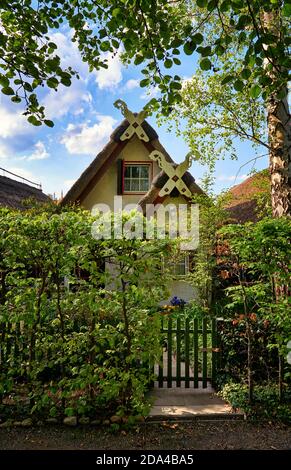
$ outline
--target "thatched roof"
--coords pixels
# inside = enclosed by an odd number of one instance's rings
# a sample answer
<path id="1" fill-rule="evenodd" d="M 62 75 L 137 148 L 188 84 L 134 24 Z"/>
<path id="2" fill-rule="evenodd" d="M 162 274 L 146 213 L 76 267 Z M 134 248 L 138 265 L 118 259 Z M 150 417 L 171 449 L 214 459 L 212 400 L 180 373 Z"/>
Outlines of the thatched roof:
<path id="1" fill-rule="evenodd" d="M 62 205 L 80 202 L 93 188 L 104 173 L 112 163 L 129 141 L 127 140 L 121 142 L 120 138 L 129 125 L 129 123 L 125 118 L 118 127 L 113 132 L 108 143 L 85 170 L 65 196 L 61 202 Z M 169 155 L 160 143 L 156 132 L 148 122 L 144 121 L 141 125 L 149 138 L 149 142 L 142 142 L 150 152 L 156 150 L 163 152 L 169 162 L 173 163 L 173 161 Z"/>
<path id="2" fill-rule="evenodd" d="M 231 219 L 234 219 L 234 222 L 244 223 L 248 221 L 256 222 L 259 218 L 256 210 L 257 208 L 257 204 L 256 197 L 261 194 L 269 191 L 270 181 L 269 173 L 266 169 L 248 178 L 240 184 L 233 187 L 229 190 L 230 200 L 227 204 L 226 209 L 229 214 Z"/>
<path id="3" fill-rule="evenodd" d="M 153 179 L 151 187 L 147 193 L 147 194 L 143 196 L 140 200 L 138 204 L 142 209 L 143 211 L 146 209 L 146 205 L 155 203 L 159 198 L 159 193 L 169 178 L 167 174 L 163 171 L 162 171 Z M 182 179 L 193 195 L 196 194 L 204 194 L 201 188 L 196 184 L 193 176 L 187 171 L 183 176 Z M 174 188 L 170 194 L 171 197 L 176 197 L 180 195 L 180 194 L 177 188 Z M 175 168 L 178 166 L 174 163 L 173 166 Z"/>
<path id="4" fill-rule="evenodd" d="M 0 176 L 0 206 L 8 207 L 23 210 L 27 209 L 29 205 L 25 204 L 25 200 L 32 199 L 39 202 L 43 203 L 47 202 L 51 199 L 41 191 L 42 190 L 29 185 L 9 178 L 5 176 Z"/>

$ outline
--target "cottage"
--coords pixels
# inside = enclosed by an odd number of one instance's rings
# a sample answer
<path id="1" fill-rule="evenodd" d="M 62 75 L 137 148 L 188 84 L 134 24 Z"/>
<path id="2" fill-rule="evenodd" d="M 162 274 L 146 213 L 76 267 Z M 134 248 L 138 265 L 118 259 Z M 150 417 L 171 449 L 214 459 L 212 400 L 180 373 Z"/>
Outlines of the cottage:
<path id="1" fill-rule="evenodd" d="M 192 195 L 204 193 L 195 182 L 195 178 L 187 170 L 190 165 L 189 159 L 179 165 L 175 164 L 171 157 L 160 142 L 157 133 L 144 118 L 145 114 L 144 110 L 138 114 L 131 113 L 122 101 L 118 100 L 117 105 L 123 112 L 126 118 L 113 132 L 108 143 L 78 179 L 62 200 L 62 204 L 78 204 L 91 211 L 95 206 L 103 204 L 114 210 L 115 196 L 122 196 L 122 208 L 130 204 L 140 209 L 145 213 L 147 205 L 159 206 L 186 204 L 191 205 Z M 187 300 L 195 296 L 195 290 L 183 279 L 189 270 L 189 253 L 185 253 L 184 257 L 177 265 L 173 265 L 173 271 L 176 277 L 171 286 L 171 294 Z"/>

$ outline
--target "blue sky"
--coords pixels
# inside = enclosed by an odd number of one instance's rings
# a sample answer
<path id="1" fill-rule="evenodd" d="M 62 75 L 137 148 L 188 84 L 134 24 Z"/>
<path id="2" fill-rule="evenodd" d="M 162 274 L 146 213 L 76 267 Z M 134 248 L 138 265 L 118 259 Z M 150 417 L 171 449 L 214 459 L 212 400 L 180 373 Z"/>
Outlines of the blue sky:
<path id="1" fill-rule="evenodd" d="M 22 114 L 24 106 L 12 104 L 8 96 L 0 95 L 0 167 L 42 184 L 44 192 L 60 197 L 61 191 L 65 194 L 81 173 L 108 141 L 113 130 L 123 118 L 113 104 L 119 98 L 123 99 L 132 111 L 139 111 L 151 97 L 156 96 L 156 90 L 146 90 L 138 86 L 142 76 L 140 72 L 141 67 L 132 66 L 126 67 L 122 65 L 118 54 L 113 58 L 108 56 L 108 69 L 89 74 L 87 65 L 82 62 L 76 46 L 70 40 L 70 32 L 67 28 L 51 34 L 52 39 L 59 47 L 58 51 L 64 67 L 70 65 L 80 73 L 80 80 L 74 79 L 71 88 L 61 86 L 57 92 L 49 89 L 42 91 L 41 100 L 45 106 L 47 118 L 53 120 L 55 124 L 54 128 L 30 126 Z M 248 143 L 238 145 L 239 161 L 226 160 L 217 163 L 216 174 L 215 191 L 219 192 L 223 189 L 241 182 L 252 167 L 252 163 L 243 167 L 236 178 L 239 167 L 255 156 L 254 151 Z M 157 131 L 161 142 L 176 162 L 183 161 L 188 149 L 182 138 L 168 132 L 166 125 L 158 128 L 155 117 L 147 119 Z M 195 57 L 182 56 L 182 65 L 176 70 L 182 77 L 190 77 L 195 69 Z M 206 169 L 194 162 L 190 170 L 198 183 Z M 256 169 L 267 167 L 267 155 L 256 162 Z"/>

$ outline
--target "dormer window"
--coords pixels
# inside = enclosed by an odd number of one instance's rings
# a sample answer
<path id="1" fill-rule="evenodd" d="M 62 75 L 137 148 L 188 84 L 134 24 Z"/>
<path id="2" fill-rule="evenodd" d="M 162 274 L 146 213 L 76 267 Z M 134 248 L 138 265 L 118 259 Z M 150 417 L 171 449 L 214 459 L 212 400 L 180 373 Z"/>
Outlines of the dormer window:
<path id="1" fill-rule="evenodd" d="M 123 194 L 131 193 L 129 194 L 140 193 L 145 193 L 149 190 L 151 182 L 152 176 L 152 167 L 151 163 L 124 162 L 123 173 Z"/>

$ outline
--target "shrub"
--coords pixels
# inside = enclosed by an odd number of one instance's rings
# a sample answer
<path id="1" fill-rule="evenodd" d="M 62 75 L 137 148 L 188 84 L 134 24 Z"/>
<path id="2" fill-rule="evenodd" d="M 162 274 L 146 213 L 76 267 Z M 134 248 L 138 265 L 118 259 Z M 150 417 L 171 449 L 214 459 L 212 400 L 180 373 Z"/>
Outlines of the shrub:
<path id="1" fill-rule="evenodd" d="M 286 393 L 284 402 L 280 402 L 279 399 L 278 390 L 275 384 L 271 385 L 267 384 L 257 385 L 254 388 L 253 402 L 250 405 L 248 398 L 248 389 L 247 385 L 228 383 L 222 389 L 219 393 L 222 398 L 229 402 L 234 409 L 239 409 L 246 413 L 247 417 L 252 420 L 280 421 L 286 424 L 291 424 L 291 392 Z"/>
<path id="2" fill-rule="evenodd" d="M 140 413 L 145 411 L 145 393 L 151 380 L 150 366 L 158 354 L 159 344 L 157 308 L 158 301 L 166 296 L 160 268 L 161 254 L 170 248 L 169 242 L 164 240 L 114 239 L 94 239 L 91 235 L 92 223 L 96 220 L 88 212 L 78 209 L 70 210 L 51 207 L 47 210 L 33 210 L 26 212 L 0 210 L 0 229 L 2 236 L 0 246 L 0 313 L 1 332 L 0 367 L 0 397 L 4 403 L 8 396 L 17 398 L 21 394 L 29 398 L 29 409 L 34 413 L 45 413 L 51 416 L 79 414 L 83 415 L 104 414 L 113 412 Z M 123 223 L 130 221 L 131 214 L 122 214 Z"/>

